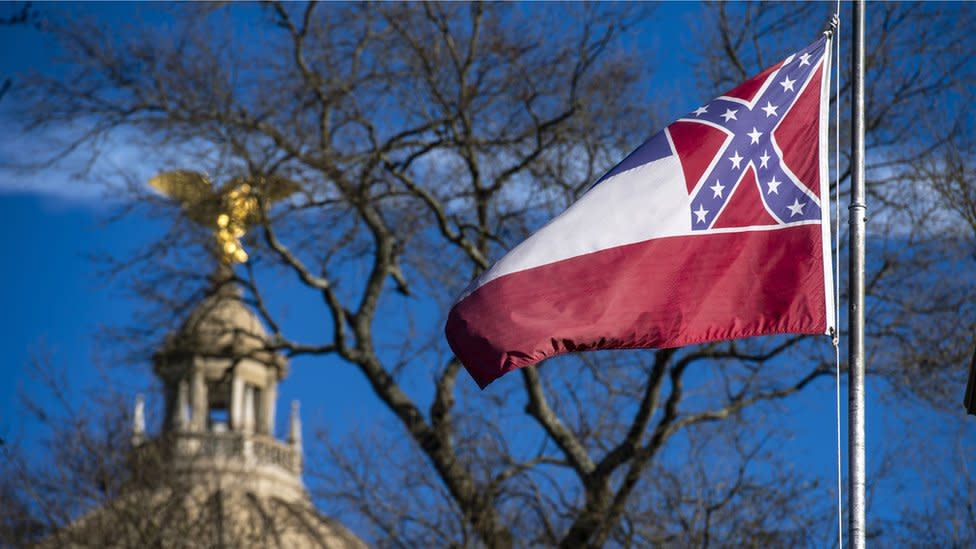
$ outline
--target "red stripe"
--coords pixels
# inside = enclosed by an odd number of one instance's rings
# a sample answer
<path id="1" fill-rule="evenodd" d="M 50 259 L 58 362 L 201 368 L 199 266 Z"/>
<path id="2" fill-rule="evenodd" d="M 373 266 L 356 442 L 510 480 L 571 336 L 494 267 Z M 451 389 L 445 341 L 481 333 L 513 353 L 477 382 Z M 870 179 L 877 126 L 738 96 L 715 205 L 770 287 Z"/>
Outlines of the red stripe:
<path id="1" fill-rule="evenodd" d="M 500 277 L 475 290 L 451 309 L 445 330 L 450 347 L 482 388 L 508 371 L 531 365 L 556 354 L 585 350 L 635 348 L 662 348 L 775 333 L 825 333 L 826 319 L 820 225 L 805 225 L 773 230 L 661 238 L 592 253 Z"/>

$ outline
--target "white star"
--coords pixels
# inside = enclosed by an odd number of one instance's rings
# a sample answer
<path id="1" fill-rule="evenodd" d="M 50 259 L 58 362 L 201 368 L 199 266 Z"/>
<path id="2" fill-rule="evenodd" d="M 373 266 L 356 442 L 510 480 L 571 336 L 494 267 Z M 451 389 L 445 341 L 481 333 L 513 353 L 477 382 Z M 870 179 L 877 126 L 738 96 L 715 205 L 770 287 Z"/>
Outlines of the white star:
<path id="1" fill-rule="evenodd" d="M 793 86 L 796 81 L 791 79 L 787 76 L 785 80 L 779 84 L 783 86 L 784 92 L 787 91 L 795 91 L 793 87 Z"/>
<path id="2" fill-rule="evenodd" d="M 702 106 L 692 112 L 697 116 L 699 116 L 707 112 L 707 106 Z"/>
<path id="3" fill-rule="evenodd" d="M 715 185 L 709 188 L 714 191 L 713 198 L 722 198 L 722 193 L 725 187 L 716 179 Z"/>
<path id="4" fill-rule="evenodd" d="M 754 127 L 753 126 L 752 132 L 745 134 L 748 135 L 751 139 L 751 144 L 758 144 L 759 140 L 759 137 L 764 134 L 762 132 L 758 132 L 756 128 Z"/>
<path id="5" fill-rule="evenodd" d="M 778 106 L 774 106 L 767 100 L 767 105 L 761 108 L 761 110 L 765 111 L 767 117 L 772 116 L 776 116 L 777 112 Z"/>
<path id="6" fill-rule="evenodd" d="M 725 120 L 727 122 L 731 119 L 735 119 L 737 120 L 736 116 L 737 110 L 727 109 L 725 113 L 721 115 Z"/>
<path id="7" fill-rule="evenodd" d="M 809 53 L 805 53 L 800 56 L 800 66 L 808 65 L 810 64 L 809 60 L 811 56 L 810 55 Z"/>
<path id="8" fill-rule="evenodd" d="M 795 199 L 793 204 L 788 206 L 791 213 L 791 217 L 798 215 L 803 215 L 803 208 L 805 207 L 805 203 L 799 203 L 798 199 Z"/>
<path id="9" fill-rule="evenodd" d="M 778 194 L 778 187 L 782 182 L 777 181 L 774 174 L 772 179 L 767 183 L 768 187 L 767 194 L 773 193 L 774 194 Z"/>
<path id="10" fill-rule="evenodd" d="M 696 222 L 703 223 L 705 222 L 705 216 L 710 212 L 704 209 L 700 203 L 699 209 L 692 212 L 697 216 Z"/>
<path id="11" fill-rule="evenodd" d="M 766 168 L 767 166 L 768 161 L 771 157 L 768 155 L 768 151 L 764 151 L 763 155 L 759 157 L 761 161 L 760 169 L 761 168 Z"/>
<path id="12" fill-rule="evenodd" d="M 728 158 L 732 163 L 733 164 L 733 168 L 737 169 L 741 169 L 740 167 L 740 163 L 743 158 L 739 156 L 737 151 L 735 151 L 733 156 Z"/>

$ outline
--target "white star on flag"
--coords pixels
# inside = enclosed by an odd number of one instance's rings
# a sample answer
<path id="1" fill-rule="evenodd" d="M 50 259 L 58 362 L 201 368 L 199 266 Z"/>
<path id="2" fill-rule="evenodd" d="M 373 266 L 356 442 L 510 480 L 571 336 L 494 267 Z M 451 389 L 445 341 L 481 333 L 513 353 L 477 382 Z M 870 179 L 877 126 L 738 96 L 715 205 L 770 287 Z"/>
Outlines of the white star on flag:
<path id="1" fill-rule="evenodd" d="M 728 158 L 732 163 L 733 164 L 733 168 L 737 169 L 741 169 L 740 166 L 741 160 L 744 158 L 740 156 L 739 155 L 738 151 L 735 151 L 733 156 Z"/>
<path id="2" fill-rule="evenodd" d="M 764 151 L 763 155 L 760 156 L 761 163 L 760 168 L 767 168 L 767 164 L 769 159 L 772 158 L 768 155 L 768 151 Z"/>
<path id="3" fill-rule="evenodd" d="M 707 106 L 702 106 L 692 112 L 697 116 L 699 116 L 702 114 L 707 113 Z"/>
<path id="4" fill-rule="evenodd" d="M 771 104 L 768 100 L 766 106 L 761 108 L 765 113 L 767 117 L 772 116 L 776 116 L 778 107 Z"/>
<path id="5" fill-rule="evenodd" d="M 706 217 L 709 211 L 704 209 L 702 205 L 700 205 L 698 210 L 693 212 L 697 218 L 697 222 L 705 223 Z"/>
<path id="6" fill-rule="evenodd" d="M 736 116 L 737 110 L 727 109 L 725 113 L 721 115 L 725 120 L 727 122 L 732 119 L 736 119 L 737 120 Z"/>
<path id="7" fill-rule="evenodd" d="M 803 203 L 800 203 L 798 199 L 795 199 L 792 205 L 787 206 L 791 213 L 791 217 L 798 215 L 802 215 L 804 206 L 807 204 Z"/>
<path id="8" fill-rule="evenodd" d="M 779 84 L 783 86 L 785 92 L 786 91 L 795 91 L 793 87 L 796 81 L 790 79 L 788 75 L 784 81 Z"/>
<path id="9" fill-rule="evenodd" d="M 768 182 L 768 189 L 767 194 L 773 193 L 774 194 L 778 194 L 778 188 L 782 182 L 778 181 L 774 175 L 772 179 Z"/>
<path id="10" fill-rule="evenodd" d="M 758 132 L 754 126 L 752 131 L 746 134 L 750 137 L 752 144 L 759 144 L 759 137 L 763 135 L 763 132 Z"/>
<path id="11" fill-rule="evenodd" d="M 810 55 L 809 53 L 805 53 L 800 56 L 800 66 L 808 65 L 810 64 L 809 60 L 811 56 Z"/>
<path id="12" fill-rule="evenodd" d="M 722 198 L 722 193 L 725 187 L 718 181 L 716 181 L 714 186 L 708 188 L 714 191 L 714 198 Z"/>

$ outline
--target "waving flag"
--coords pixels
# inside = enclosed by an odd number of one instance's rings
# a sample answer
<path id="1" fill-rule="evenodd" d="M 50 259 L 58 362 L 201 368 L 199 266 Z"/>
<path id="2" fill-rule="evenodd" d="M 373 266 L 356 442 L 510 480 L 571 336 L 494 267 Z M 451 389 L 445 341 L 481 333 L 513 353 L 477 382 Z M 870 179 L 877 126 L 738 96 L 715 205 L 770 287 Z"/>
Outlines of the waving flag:
<path id="1" fill-rule="evenodd" d="M 828 38 L 822 39 L 676 121 L 644 143 L 597 182 L 572 206 L 515 248 L 470 285 L 450 311 L 445 331 L 451 348 L 482 388 L 507 372 L 562 353 L 598 349 L 661 348 L 776 333 L 827 333 L 833 325 L 826 164 L 826 119 L 829 83 Z"/>

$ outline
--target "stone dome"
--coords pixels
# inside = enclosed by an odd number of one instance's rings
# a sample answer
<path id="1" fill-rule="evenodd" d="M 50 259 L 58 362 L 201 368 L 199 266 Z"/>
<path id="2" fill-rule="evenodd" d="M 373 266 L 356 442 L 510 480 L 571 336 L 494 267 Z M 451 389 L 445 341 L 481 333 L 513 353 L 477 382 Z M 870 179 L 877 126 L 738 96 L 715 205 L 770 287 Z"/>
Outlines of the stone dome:
<path id="1" fill-rule="evenodd" d="M 267 332 L 258 318 L 243 302 L 239 290 L 233 289 L 224 289 L 204 299 L 190 314 L 175 336 L 186 343 L 194 343 L 193 350 L 198 353 L 207 354 L 236 355 L 249 353 L 266 346 Z"/>
<path id="2" fill-rule="evenodd" d="M 268 333 L 259 318 L 244 302 L 239 288 L 229 283 L 222 286 L 215 292 L 203 299 L 190 313 L 179 329 L 168 337 L 160 354 L 189 354 L 202 357 L 215 356 L 232 358 L 249 356 L 270 364 L 281 361 L 274 353 L 268 351 Z"/>

